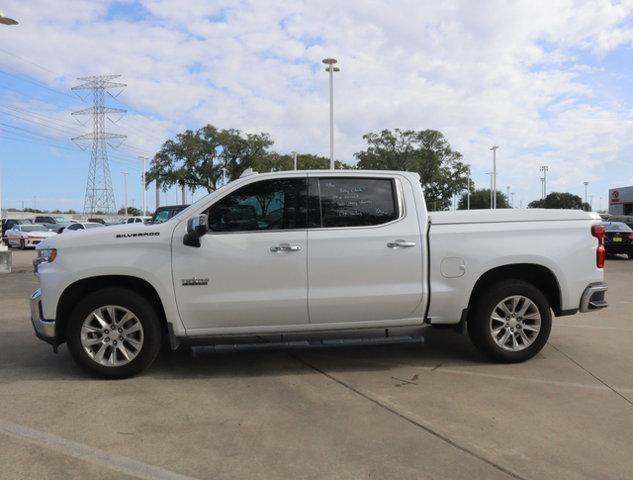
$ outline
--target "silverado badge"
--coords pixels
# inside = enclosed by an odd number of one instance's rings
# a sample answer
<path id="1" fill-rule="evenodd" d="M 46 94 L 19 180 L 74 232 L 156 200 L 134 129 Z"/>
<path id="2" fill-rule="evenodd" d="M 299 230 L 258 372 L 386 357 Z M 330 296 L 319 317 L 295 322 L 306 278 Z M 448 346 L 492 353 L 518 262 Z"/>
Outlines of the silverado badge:
<path id="1" fill-rule="evenodd" d="M 181 280 L 182 284 L 182 286 L 193 286 L 204 285 L 208 285 L 210 279 L 206 278 L 199 278 L 195 277 L 193 278 L 187 279 L 183 279 Z"/>

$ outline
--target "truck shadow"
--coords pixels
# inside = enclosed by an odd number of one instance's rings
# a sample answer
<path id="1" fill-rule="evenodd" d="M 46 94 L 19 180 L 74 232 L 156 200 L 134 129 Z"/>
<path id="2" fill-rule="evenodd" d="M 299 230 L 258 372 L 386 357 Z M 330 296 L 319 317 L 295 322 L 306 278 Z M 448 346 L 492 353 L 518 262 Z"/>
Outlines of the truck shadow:
<path id="1" fill-rule="evenodd" d="M 423 343 L 362 346 L 345 346 L 314 348 L 285 348 L 239 351 L 216 351 L 209 347 L 182 348 L 176 351 L 164 351 L 149 370 L 140 374 L 140 377 L 162 378 L 176 380 L 180 379 L 226 377 L 253 377 L 309 374 L 315 371 L 340 372 L 385 371 L 405 366 L 433 369 L 440 365 L 459 366 L 481 364 L 487 361 L 472 346 L 467 337 L 451 330 L 438 330 L 430 328 L 425 330 Z M 49 347 L 31 336 L 16 332 L 5 332 L 6 342 L 0 356 L 0 383 L 26 380 L 67 381 L 95 379 L 74 363 L 65 345 L 60 346 L 59 355 L 53 355 Z"/>
<path id="2" fill-rule="evenodd" d="M 228 351 L 217 351 L 210 347 L 200 347 L 184 348 L 171 352 L 164 352 L 146 375 L 173 379 L 182 378 L 193 378 L 225 376 L 230 377 L 250 377 L 308 373 L 323 370 L 328 372 L 379 371 L 393 369 L 404 366 L 433 369 L 446 364 L 454 366 L 480 364 L 486 360 L 472 347 L 467 337 L 453 331 L 429 329 L 424 333 L 424 344 L 415 343 L 365 346 L 347 346 L 308 348 L 281 348 L 268 350 Z"/>

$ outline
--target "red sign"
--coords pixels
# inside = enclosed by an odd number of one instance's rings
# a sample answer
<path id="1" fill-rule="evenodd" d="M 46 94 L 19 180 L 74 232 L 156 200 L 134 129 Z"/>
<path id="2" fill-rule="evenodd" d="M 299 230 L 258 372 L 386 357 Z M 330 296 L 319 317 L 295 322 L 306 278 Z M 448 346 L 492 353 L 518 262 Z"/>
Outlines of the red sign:
<path id="1" fill-rule="evenodd" d="M 617 190 L 613 190 L 611 194 L 611 203 L 619 203 L 619 191 Z"/>

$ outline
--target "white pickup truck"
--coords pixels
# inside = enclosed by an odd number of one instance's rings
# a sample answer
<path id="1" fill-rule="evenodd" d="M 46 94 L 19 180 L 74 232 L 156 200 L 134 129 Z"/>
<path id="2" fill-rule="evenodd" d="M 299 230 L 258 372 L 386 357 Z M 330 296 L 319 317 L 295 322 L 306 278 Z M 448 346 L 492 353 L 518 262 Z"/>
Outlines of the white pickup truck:
<path id="1" fill-rule="evenodd" d="M 64 341 L 77 362 L 99 377 L 124 378 L 142 371 L 154 361 L 163 343 L 175 348 L 182 344 L 228 345 L 251 342 L 273 344 L 354 341 L 378 342 L 420 338 L 422 327 L 451 324 L 463 329 L 482 353 L 498 362 L 518 362 L 531 358 L 543 348 L 551 331 L 552 317 L 606 308 L 604 275 L 604 231 L 597 214 L 578 211 L 530 210 L 498 210 L 428 213 L 417 173 L 386 171 L 295 171 L 247 175 L 208 195 L 163 224 L 132 224 L 89 230 L 80 235 L 60 235 L 40 243 L 34 264 L 41 287 L 31 296 L 31 317 L 37 336 L 56 347 Z"/>

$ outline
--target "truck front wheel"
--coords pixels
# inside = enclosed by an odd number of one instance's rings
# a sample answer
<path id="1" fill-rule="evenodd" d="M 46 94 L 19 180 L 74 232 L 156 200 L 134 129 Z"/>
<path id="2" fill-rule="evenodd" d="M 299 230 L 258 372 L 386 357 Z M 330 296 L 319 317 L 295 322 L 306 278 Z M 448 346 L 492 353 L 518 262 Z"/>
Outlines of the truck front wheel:
<path id="1" fill-rule="evenodd" d="M 469 316 L 467 326 L 470 338 L 475 346 L 485 355 L 495 361 L 507 363 L 521 362 L 531 358 L 543 348 L 549 337 L 551 329 L 551 310 L 549 302 L 545 295 L 533 285 L 521 280 L 509 280 L 492 285 L 480 298 L 476 299 L 473 310 Z"/>
<path id="2" fill-rule="evenodd" d="M 162 333 L 158 316 L 152 304 L 144 297 L 130 289 L 109 287 L 91 293 L 78 303 L 70 317 L 67 329 L 67 342 L 70 353 L 79 364 L 91 373 L 104 378 L 127 378 L 139 373 L 151 365 L 160 350 Z"/>

